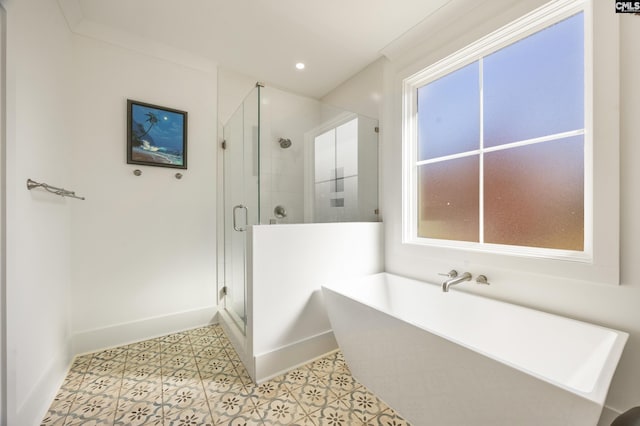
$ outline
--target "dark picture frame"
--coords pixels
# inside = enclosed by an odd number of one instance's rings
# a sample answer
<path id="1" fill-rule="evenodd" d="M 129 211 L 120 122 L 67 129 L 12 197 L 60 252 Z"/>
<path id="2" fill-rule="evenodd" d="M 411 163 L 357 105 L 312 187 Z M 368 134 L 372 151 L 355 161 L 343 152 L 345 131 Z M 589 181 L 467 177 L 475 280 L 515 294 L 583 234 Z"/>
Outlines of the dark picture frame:
<path id="1" fill-rule="evenodd" d="M 187 126 L 188 112 L 179 110 L 127 99 L 127 163 L 141 165 L 187 169 Z"/>

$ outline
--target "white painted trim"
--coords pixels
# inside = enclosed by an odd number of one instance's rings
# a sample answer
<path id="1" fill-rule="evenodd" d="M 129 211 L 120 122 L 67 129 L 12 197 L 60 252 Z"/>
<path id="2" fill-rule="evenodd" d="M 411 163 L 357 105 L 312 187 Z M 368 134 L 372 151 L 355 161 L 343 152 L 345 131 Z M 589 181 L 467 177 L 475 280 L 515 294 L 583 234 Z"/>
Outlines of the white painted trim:
<path id="1" fill-rule="evenodd" d="M 5 185 L 6 159 L 7 116 L 6 112 L 7 96 L 6 78 L 7 28 L 7 18 L 4 4 L 0 1 L 0 254 L 0 377 L 0 424 L 7 424 L 7 358 L 8 354 L 7 347 L 7 326 L 6 255 L 6 205 L 5 201 L 6 193 Z"/>
<path id="2" fill-rule="evenodd" d="M 254 355 L 256 375 L 255 379 L 258 384 L 296 368 L 337 349 L 338 345 L 332 330 L 328 330 L 323 333 L 313 336 L 276 349 L 272 351 Z"/>
<path id="3" fill-rule="evenodd" d="M 217 323 L 217 309 L 214 305 L 202 308 L 165 315 L 124 323 L 116 324 L 111 326 L 74 333 L 72 337 L 72 351 L 74 355 L 93 352 L 103 349 L 119 346 L 186 330 Z"/>
<path id="4" fill-rule="evenodd" d="M 84 17 L 78 0 L 58 0 L 58 4 L 65 18 L 70 29 L 74 34 L 95 39 L 146 55 L 205 72 L 214 72 L 217 68 L 217 63 L 211 59 L 182 50 L 129 32 L 111 27 L 89 20 Z"/>
<path id="5" fill-rule="evenodd" d="M 416 175 L 396 169 L 395 165 L 389 165 L 392 174 L 397 173 L 391 192 L 398 192 L 398 210 L 384 220 L 391 219 L 386 237 L 387 241 L 392 241 L 392 247 L 386 247 L 393 264 L 404 264 L 404 268 L 408 267 L 406 256 L 415 257 L 415 262 L 436 261 L 444 271 L 455 265 L 459 269 L 469 265 L 479 265 L 485 273 L 517 277 L 524 273 L 564 280 L 588 282 L 597 284 L 616 285 L 620 284 L 620 188 L 619 183 L 620 145 L 619 111 L 620 91 L 620 15 L 612 12 L 606 2 L 590 0 L 585 8 L 585 28 L 593 28 L 593 38 L 587 30 L 585 43 L 592 46 L 585 50 L 585 62 L 593 65 L 585 77 L 585 83 L 593 86 L 593 93 L 585 97 L 585 109 L 593 109 L 584 118 L 593 125 L 584 141 L 592 144 L 592 155 L 586 148 L 585 165 L 593 162 L 594 174 L 593 181 L 584 183 L 593 187 L 592 197 L 585 193 L 585 205 L 593 206 L 593 215 L 585 214 L 585 227 L 593 229 L 592 241 L 585 241 L 585 251 L 593 253 L 591 262 L 579 261 L 567 261 L 550 258 L 517 256 L 501 253 L 476 251 L 459 248 L 413 244 L 405 244 L 408 226 L 415 221 L 415 213 L 409 221 L 401 220 L 405 212 L 416 212 L 410 197 L 401 196 L 401 182 L 405 188 Z M 530 7 L 543 4 L 543 0 L 530 0 L 519 2 L 508 0 L 478 2 L 475 14 L 456 15 L 455 10 L 442 10 L 445 20 L 430 28 L 423 27 L 428 37 L 417 35 L 393 48 L 394 56 L 385 73 L 385 90 L 388 101 L 383 126 L 395 134 L 381 144 L 388 145 L 387 156 L 392 155 L 391 146 L 411 133 L 411 129 L 402 118 L 413 102 L 402 96 L 406 79 L 445 58 L 486 35 L 530 12 Z M 402 155 L 397 164 L 405 167 L 409 149 L 403 144 L 398 144 L 396 149 L 402 148 Z M 392 204 L 386 203 L 386 210 Z"/>
<path id="6" fill-rule="evenodd" d="M 66 21 L 71 31 L 75 33 L 75 28 L 84 20 L 82 10 L 79 0 L 58 0 L 58 4 Z"/>
<path id="7" fill-rule="evenodd" d="M 67 354 L 53 360 L 46 372 L 32 389 L 30 393 L 24 400 L 25 402 L 18 408 L 15 417 L 17 425 L 36 425 L 41 424 L 42 420 L 46 415 L 53 400 L 64 380 L 70 367 L 70 360 Z"/>
<path id="8" fill-rule="evenodd" d="M 402 221 L 403 225 L 402 244 L 408 244 L 439 247 L 516 256 L 589 263 L 593 260 L 592 194 L 593 166 L 591 159 L 593 124 L 590 113 L 592 93 L 591 77 L 592 73 L 591 50 L 590 10 L 586 0 L 557 0 L 535 10 L 487 35 L 431 65 L 403 79 L 403 131 L 402 144 L 403 154 Z M 477 61 L 481 76 L 483 58 L 534 33 L 545 29 L 580 12 L 584 13 L 585 43 L 585 128 L 511 143 L 494 147 L 484 148 L 482 126 L 482 96 L 480 104 L 481 117 L 480 124 L 480 149 L 419 161 L 417 153 L 418 137 L 417 131 L 418 123 L 417 89 L 427 84 Z M 561 139 L 577 135 L 584 135 L 584 168 L 585 172 L 584 205 L 584 251 L 563 250 L 544 248 L 514 246 L 502 244 L 489 244 L 484 241 L 483 171 L 480 175 L 479 242 L 469 242 L 418 237 L 418 197 L 417 168 L 422 165 L 480 154 L 480 168 L 483 169 L 484 153 Z M 479 89 L 482 94 L 482 78 Z"/>
<path id="9" fill-rule="evenodd" d="M 246 369 L 251 378 L 255 381 L 255 368 L 251 355 L 250 342 L 246 335 L 244 335 L 229 313 L 228 313 L 221 304 L 218 314 L 220 321 L 219 322 L 232 345 Z"/>
<path id="10" fill-rule="evenodd" d="M 406 82 L 413 86 L 418 84 L 423 85 L 428 82 L 435 80 L 453 71 L 469 64 L 496 51 L 547 27 L 586 9 L 586 0 L 557 0 L 535 10 L 485 36 L 430 66 L 425 68 L 406 78 Z"/>

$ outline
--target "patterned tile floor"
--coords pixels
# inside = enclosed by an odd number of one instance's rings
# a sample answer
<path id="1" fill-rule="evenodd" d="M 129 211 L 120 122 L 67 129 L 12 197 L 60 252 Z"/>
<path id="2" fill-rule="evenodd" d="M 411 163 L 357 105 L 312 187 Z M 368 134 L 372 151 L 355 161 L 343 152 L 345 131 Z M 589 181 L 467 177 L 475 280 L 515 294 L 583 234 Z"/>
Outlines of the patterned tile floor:
<path id="1" fill-rule="evenodd" d="M 254 385 L 220 325 L 213 325 L 82 356 L 76 358 L 59 392 L 41 425 L 165 425 L 188 426 L 213 425 L 305 425 L 356 426 L 365 425 L 398 426 L 409 424 L 351 376 L 341 353 L 337 351 L 260 385 Z"/>

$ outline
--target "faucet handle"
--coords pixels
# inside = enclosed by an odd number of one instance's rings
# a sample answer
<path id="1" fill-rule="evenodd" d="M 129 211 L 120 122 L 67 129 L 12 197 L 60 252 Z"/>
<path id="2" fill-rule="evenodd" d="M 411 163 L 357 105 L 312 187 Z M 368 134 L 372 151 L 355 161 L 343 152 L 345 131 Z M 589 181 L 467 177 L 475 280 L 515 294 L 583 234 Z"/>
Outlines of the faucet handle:
<path id="1" fill-rule="evenodd" d="M 479 284 L 486 285 L 490 285 L 490 282 L 488 282 L 488 278 L 484 275 L 478 275 L 476 278 L 476 283 Z"/>
<path id="2" fill-rule="evenodd" d="M 438 273 L 438 275 L 443 276 L 450 278 L 454 278 L 458 276 L 458 272 L 457 271 L 452 269 L 449 273 Z"/>

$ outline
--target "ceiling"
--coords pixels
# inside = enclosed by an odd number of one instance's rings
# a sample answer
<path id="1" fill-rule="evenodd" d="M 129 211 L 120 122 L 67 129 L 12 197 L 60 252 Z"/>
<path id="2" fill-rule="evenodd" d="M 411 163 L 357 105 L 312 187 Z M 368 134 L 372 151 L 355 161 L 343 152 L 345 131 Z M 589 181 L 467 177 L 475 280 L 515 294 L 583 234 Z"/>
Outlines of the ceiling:
<path id="1" fill-rule="evenodd" d="M 224 68 L 242 73 L 271 85 L 316 98 L 321 97 L 381 56 L 380 50 L 452 0 L 168 0 L 58 0 L 73 31 L 142 50 L 145 43 L 155 52 L 163 49 L 173 52 L 173 57 L 189 58 L 192 63 L 214 63 Z M 307 68 L 300 72 L 295 68 L 295 62 L 304 62 Z"/>

